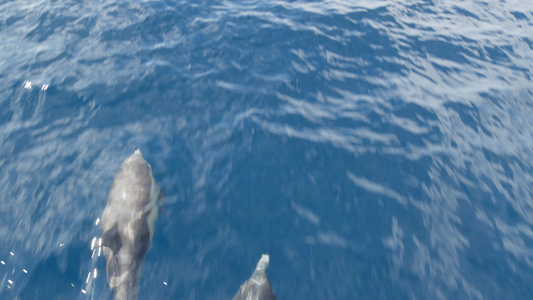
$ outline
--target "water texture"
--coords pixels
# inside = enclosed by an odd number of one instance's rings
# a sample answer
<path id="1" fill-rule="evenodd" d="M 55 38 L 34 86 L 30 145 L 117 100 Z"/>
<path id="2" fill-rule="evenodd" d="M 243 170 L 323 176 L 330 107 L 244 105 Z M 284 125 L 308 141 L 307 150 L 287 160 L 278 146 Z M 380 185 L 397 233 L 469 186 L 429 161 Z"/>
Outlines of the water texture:
<path id="1" fill-rule="evenodd" d="M 250 275 L 262 253 L 270 253 L 269 278 L 279 299 L 533 299 L 533 2 L 524 0 L 286 1 L 5 1 L 0 2 L 0 293 L 2 299 L 111 299 L 103 258 L 91 252 L 90 241 L 102 233 L 95 223 L 103 211 L 113 176 L 123 160 L 137 148 L 141 148 L 167 198 L 166 213 L 158 218 L 153 244 L 144 266 L 140 299 L 230 299 Z"/>

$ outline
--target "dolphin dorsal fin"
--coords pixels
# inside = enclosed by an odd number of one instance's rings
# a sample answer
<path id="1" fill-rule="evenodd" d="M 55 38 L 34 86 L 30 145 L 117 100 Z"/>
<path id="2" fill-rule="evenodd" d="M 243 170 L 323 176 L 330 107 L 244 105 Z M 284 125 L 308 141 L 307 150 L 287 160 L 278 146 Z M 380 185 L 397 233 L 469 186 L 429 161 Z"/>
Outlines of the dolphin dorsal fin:
<path id="1" fill-rule="evenodd" d="M 105 231 L 101 237 L 102 242 L 102 246 L 106 246 L 112 250 L 114 254 L 118 253 L 122 246 L 122 243 L 119 231 L 118 230 L 118 224 L 114 223 L 116 224 L 111 228 L 109 230 Z"/>

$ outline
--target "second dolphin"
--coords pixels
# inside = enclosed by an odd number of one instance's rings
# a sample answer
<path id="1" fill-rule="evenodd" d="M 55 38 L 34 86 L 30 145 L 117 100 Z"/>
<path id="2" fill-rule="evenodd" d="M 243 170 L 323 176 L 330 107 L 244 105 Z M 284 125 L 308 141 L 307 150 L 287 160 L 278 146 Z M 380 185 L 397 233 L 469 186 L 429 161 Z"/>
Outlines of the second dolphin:
<path id="1" fill-rule="evenodd" d="M 273 293 L 271 285 L 268 278 L 266 274 L 266 270 L 269 264 L 269 254 L 263 254 L 261 258 L 257 264 L 256 268 L 249 280 L 248 280 L 242 285 L 237 293 L 232 300 L 276 300 L 277 298 Z"/>

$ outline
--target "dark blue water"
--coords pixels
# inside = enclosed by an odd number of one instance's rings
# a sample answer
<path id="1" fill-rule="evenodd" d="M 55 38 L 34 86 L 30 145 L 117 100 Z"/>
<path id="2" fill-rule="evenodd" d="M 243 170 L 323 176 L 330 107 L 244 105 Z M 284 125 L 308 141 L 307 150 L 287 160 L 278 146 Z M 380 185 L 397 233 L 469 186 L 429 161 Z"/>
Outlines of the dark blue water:
<path id="1" fill-rule="evenodd" d="M 166 215 L 160 214 L 151 250 L 146 260 L 140 290 L 140 299 L 230 299 L 253 270 L 262 253 L 270 253 L 271 262 L 268 274 L 279 299 L 533 299 L 533 2 L 517 0 L 449 1 L 180 1 L 3 1 L 0 5 L 0 299 L 110 299 L 103 257 L 91 257 L 90 242 L 102 233 L 96 223 L 104 208 L 113 176 L 123 160 L 137 148 L 141 148 L 167 198 Z"/>

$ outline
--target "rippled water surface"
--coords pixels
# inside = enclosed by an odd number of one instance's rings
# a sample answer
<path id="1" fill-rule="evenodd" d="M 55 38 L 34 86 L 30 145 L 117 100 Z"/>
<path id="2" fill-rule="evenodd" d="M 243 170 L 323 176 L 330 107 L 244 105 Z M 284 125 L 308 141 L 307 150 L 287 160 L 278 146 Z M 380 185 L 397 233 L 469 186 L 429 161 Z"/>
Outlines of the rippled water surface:
<path id="1" fill-rule="evenodd" d="M 533 2 L 528 0 L 282 1 L 3 1 L 0 8 L 0 299 L 111 299 L 102 256 L 91 258 L 90 242 L 102 233 L 96 223 L 104 208 L 113 176 L 123 160 L 137 148 L 141 148 L 167 198 L 143 272 L 140 299 L 230 299 L 249 276 L 262 253 L 270 253 L 271 263 L 268 272 L 275 294 L 284 299 L 533 299 Z"/>

